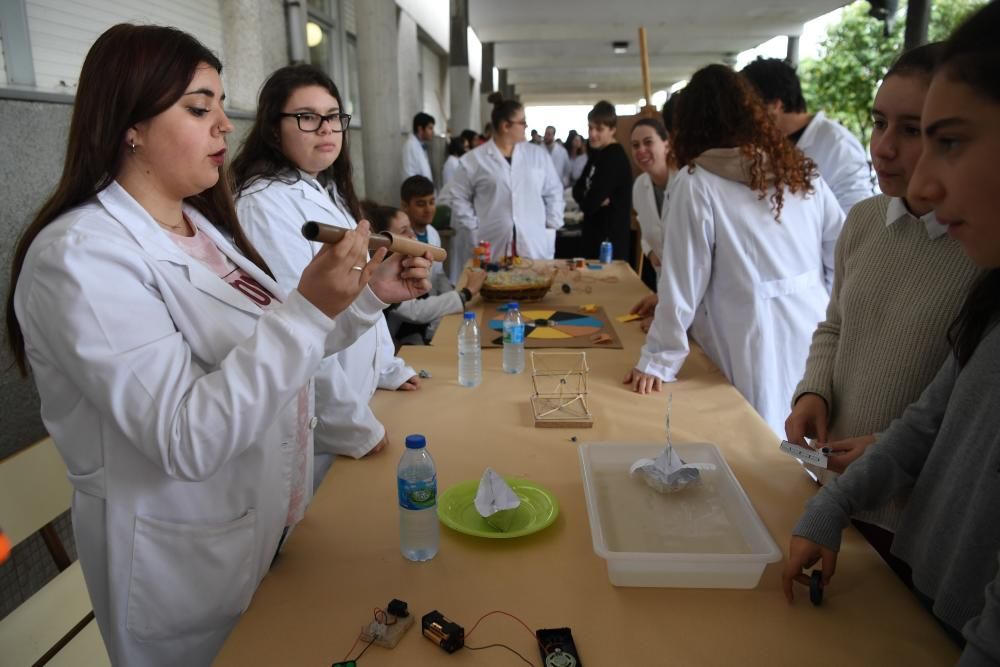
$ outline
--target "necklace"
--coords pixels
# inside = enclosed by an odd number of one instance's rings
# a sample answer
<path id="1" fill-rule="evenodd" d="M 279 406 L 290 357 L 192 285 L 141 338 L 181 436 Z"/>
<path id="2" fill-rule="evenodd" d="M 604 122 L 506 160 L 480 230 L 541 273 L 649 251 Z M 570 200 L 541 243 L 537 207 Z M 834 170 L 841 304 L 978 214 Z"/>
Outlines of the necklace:
<path id="1" fill-rule="evenodd" d="M 154 217 L 154 221 L 158 223 L 162 227 L 176 234 L 183 235 L 187 235 L 186 233 L 190 231 L 190 227 L 186 217 L 184 216 L 181 223 L 177 225 L 170 225 Z"/>

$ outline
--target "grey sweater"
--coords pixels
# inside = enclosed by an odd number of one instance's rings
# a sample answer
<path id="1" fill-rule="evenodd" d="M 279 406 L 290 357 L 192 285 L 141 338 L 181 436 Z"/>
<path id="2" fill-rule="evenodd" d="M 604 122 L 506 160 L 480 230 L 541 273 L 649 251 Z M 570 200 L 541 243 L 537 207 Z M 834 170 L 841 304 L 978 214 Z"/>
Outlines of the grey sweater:
<path id="1" fill-rule="evenodd" d="M 839 550 L 842 531 L 853 513 L 878 506 L 902 490 L 911 490 L 891 550 L 911 566 L 915 587 L 934 601 L 933 611 L 942 621 L 963 632 L 969 643 L 962 664 L 986 664 L 975 658 L 1000 662 L 1000 581 L 997 576 L 1000 544 L 1000 327 L 994 327 L 982 340 L 965 368 L 960 371 L 951 355 L 916 403 L 911 404 L 844 474 L 823 488 L 807 505 L 806 511 L 792 532 L 834 550 Z"/>
<path id="2" fill-rule="evenodd" d="M 805 392 L 822 395 L 830 409 L 829 439 L 833 441 L 882 431 L 919 397 L 948 355 L 946 330 L 957 314 L 973 280 L 980 274 L 956 242 L 945 235 L 930 237 L 923 221 L 908 214 L 887 227 L 886 220 L 892 198 L 879 194 L 852 207 L 836 247 L 834 285 L 826 316 L 813 335 L 804 377 L 794 392 L 793 403 Z M 895 531 L 904 498 L 895 498 L 891 503 L 856 517 Z M 819 470 L 822 483 L 828 483 L 836 475 Z"/>

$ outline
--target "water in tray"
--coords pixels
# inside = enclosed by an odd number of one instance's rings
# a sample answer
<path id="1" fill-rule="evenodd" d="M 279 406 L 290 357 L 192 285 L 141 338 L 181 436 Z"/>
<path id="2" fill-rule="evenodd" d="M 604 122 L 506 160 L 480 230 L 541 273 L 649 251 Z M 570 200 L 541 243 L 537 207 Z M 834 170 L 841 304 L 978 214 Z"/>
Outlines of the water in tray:
<path id="1" fill-rule="evenodd" d="M 595 463 L 592 468 L 597 496 L 597 503 L 601 508 L 601 526 L 609 550 L 619 552 L 706 554 L 748 554 L 753 552 L 727 511 L 718 487 L 723 480 L 721 470 L 701 471 L 702 484 L 673 494 L 659 494 L 639 479 L 629 477 L 627 466 Z"/>

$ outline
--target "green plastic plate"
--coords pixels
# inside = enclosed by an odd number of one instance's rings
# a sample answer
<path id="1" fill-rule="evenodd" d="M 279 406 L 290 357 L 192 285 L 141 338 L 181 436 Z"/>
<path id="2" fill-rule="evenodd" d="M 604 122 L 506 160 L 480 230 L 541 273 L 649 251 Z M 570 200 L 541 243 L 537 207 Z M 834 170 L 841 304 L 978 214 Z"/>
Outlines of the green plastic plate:
<path id="1" fill-rule="evenodd" d="M 480 480 L 471 480 L 459 483 L 449 488 L 438 497 L 438 506 L 437 510 L 440 521 L 453 530 L 475 536 L 489 538 L 516 538 L 540 531 L 552 524 L 559 512 L 558 502 L 552 493 L 537 483 L 522 479 L 504 478 L 521 500 L 521 504 L 516 510 L 509 530 L 505 532 L 496 529 L 488 524 L 475 508 L 474 501 Z"/>

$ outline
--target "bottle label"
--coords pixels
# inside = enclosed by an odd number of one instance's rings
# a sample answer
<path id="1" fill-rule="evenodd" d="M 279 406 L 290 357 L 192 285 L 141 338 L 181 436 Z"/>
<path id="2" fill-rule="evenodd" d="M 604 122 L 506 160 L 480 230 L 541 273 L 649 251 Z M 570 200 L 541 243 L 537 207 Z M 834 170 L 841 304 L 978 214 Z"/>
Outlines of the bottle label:
<path id="1" fill-rule="evenodd" d="M 434 507 L 436 503 L 436 475 L 429 480 L 410 481 L 397 477 L 398 489 L 399 506 L 405 509 L 416 510 L 429 509 Z"/>
<path id="2" fill-rule="evenodd" d="M 505 323 L 503 329 L 503 343 L 508 344 L 524 344 L 525 325 L 521 324 L 514 325 Z"/>

